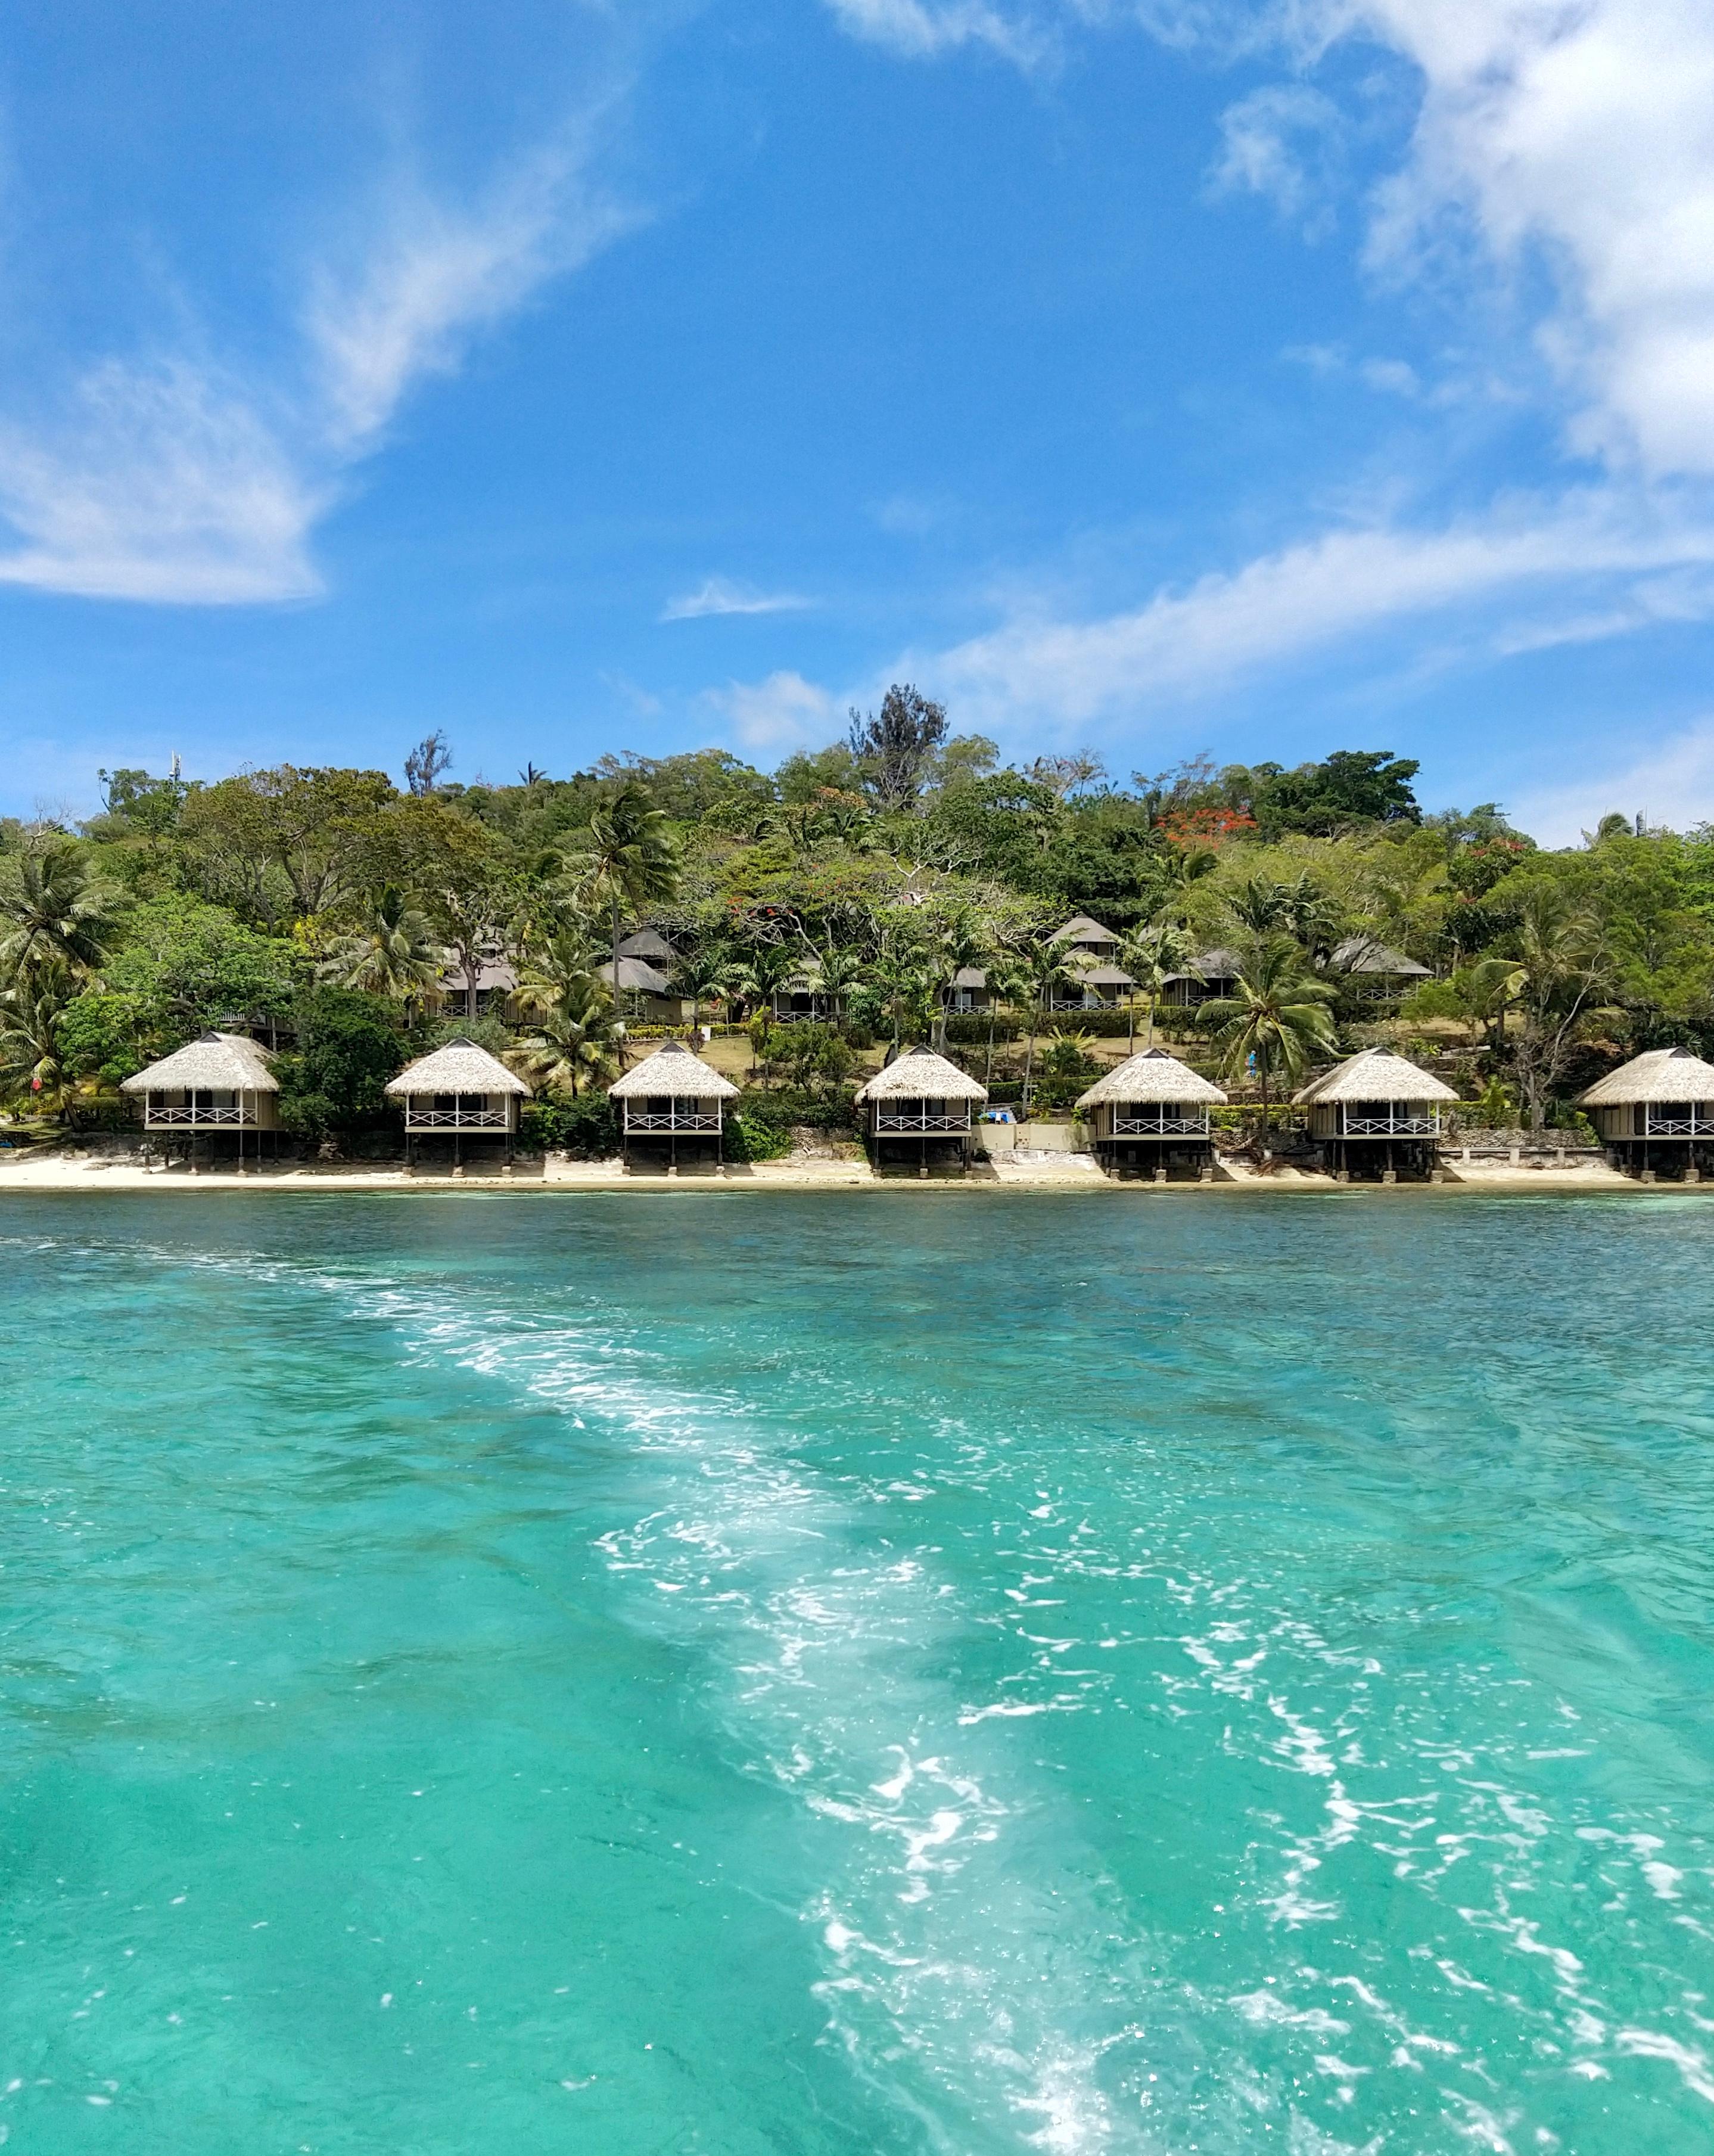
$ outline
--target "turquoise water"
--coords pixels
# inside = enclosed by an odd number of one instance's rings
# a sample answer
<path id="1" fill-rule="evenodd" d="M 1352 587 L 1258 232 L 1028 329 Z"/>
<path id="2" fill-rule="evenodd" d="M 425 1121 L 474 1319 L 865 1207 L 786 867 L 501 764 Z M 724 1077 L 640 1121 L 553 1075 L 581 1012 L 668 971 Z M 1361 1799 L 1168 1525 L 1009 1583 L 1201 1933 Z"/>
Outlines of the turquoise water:
<path id="1" fill-rule="evenodd" d="M 17 2150 L 184 2156 L 304 2151 L 986 2156 L 1000 2152 L 1677 2152 L 1714 2147 L 1713 1209 L 1698 1199 L 887 1193 L 583 1198 L 194 1195 L 0 1199 L 0 2120 Z"/>

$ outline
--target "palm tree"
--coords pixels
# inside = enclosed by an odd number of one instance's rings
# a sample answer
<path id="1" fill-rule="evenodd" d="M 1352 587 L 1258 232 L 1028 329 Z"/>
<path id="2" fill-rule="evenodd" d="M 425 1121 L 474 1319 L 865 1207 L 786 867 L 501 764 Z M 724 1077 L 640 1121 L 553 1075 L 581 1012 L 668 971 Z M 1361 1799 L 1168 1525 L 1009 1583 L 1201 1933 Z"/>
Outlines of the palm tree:
<path id="1" fill-rule="evenodd" d="M 738 973 L 731 985 L 758 1015 L 765 1012 L 771 1021 L 776 996 L 803 967 L 803 961 L 797 951 L 783 943 L 768 942 L 753 944 L 740 955 Z"/>
<path id="2" fill-rule="evenodd" d="M 1502 1029 L 1506 1007 L 1515 1004 L 1522 1019 L 1512 1058 L 1534 1132 L 1542 1128 L 1550 1091 L 1561 1075 L 1583 1025 L 1611 984 L 1612 962 L 1598 916 L 1548 877 L 1532 877 L 1524 890 L 1512 955 L 1485 958 L 1472 969 L 1478 1001 L 1498 1010 Z"/>
<path id="3" fill-rule="evenodd" d="M 702 1004 L 725 998 L 730 988 L 735 968 L 734 955 L 727 946 L 716 942 L 702 942 L 674 963 L 671 978 L 673 985 L 680 996 L 689 995 L 692 1002 L 692 1033 L 700 1029 Z"/>
<path id="4" fill-rule="evenodd" d="M 531 947 L 521 972 L 516 993 L 520 1005 L 526 1011 L 542 1014 L 552 1011 L 568 993 L 588 980 L 597 979 L 597 947 L 583 922 L 575 916 L 562 918 L 551 936 Z"/>
<path id="5" fill-rule="evenodd" d="M 1054 988 L 1075 978 L 1065 948 L 1043 935 L 1035 938 L 1019 952 L 1007 978 L 1008 995 L 1025 1004 L 1028 1013 L 1028 1034 L 1022 1104 L 1026 1118 L 1030 1106 L 1036 1033 L 1052 1001 Z"/>
<path id="6" fill-rule="evenodd" d="M 626 909 L 639 914 L 649 904 L 670 897 L 677 882 L 678 856 L 665 813 L 656 807 L 644 786 L 629 779 L 590 815 L 580 896 L 591 910 L 606 914 L 609 922 L 613 992 L 618 996 L 621 913 Z"/>
<path id="7" fill-rule="evenodd" d="M 13 978 L 44 956 L 56 959 L 76 973 L 94 971 L 105 955 L 115 929 L 84 857 L 69 839 L 54 839 L 22 855 L 11 885 L 0 890 L 0 973 Z"/>
<path id="8" fill-rule="evenodd" d="M 1190 939 L 1183 929 L 1165 922 L 1138 929 L 1121 942 L 1118 961 L 1144 991 L 1147 1000 L 1147 1045 L 1152 1046 L 1157 1006 L 1168 981 L 1183 971 L 1192 954 Z M 1130 1022 L 1127 1053 L 1135 1053 L 1135 998 L 1129 1005 Z"/>
<path id="9" fill-rule="evenodd" d="M 444 955 L 434 938 L 427 916 L 398 886 L 388 883 L 374 894 L 360 927 L 336 942 L 316 970 L 321 978 L 343 987 L 404 1001 L 434 986 L 439 978 Z"/>
<path id="10" fill-rule="evenodd" d="M 1294 1081 L 1314 1054 L 1332 1052 L 1337 1045 L 1329 1006 L 1334 991 L 1306 971 L 1303 951 L 1288 937 L 1273 937 L 1255 944 L 1248 954 L 1229 996 L 1209 1000 L 1200 1007 L 1199 1021 L 1215 1029 L 1214 1043 L 1222 1051 L 1225 1075 L 1239 1078 L 1253 1068 L 1260 1081 L 1263 1135 L 1267 1133 L 1271 1080 L 1276 1071 Z"/>
<path id="11" fill-rule="evenodd" d="M 73 1077 L 64 1059 L 59 1041 L 60 1021 L 77 986 L 68 967 L 59 959 L 38 962 L 16 973 L 8 988 L 0 994 L 0 1096 L 13 1094 L 27 1096 L 33 1106 L 62 1117 L 69 1108 L 74 1089 Z"/>
<path id="12" fill-rule="evenodd" d="M 932 981 L 935 1000 L 934 1048 L 944 1050 L 948 1014 L 959 971 L 982 967 L 988 954 L 992 939 L 984 925 L 971 908 L 960 908 L 947 919 L 930 950 L 927 970 Z"/>
<path id="13" fill-rule="evenodd" d="M 618 1068 L 618 1040 L 615 1031 L 613 1000 L 604 983 L 591 970 L 567 976 L 543 1010 L 536 1033 L 520 1042 L 520 1052 L 526 1070 L 536 1083 L 548 1089 L 567 1091 L 575 1097 L 582 1086 L 595 1081 Z"/>

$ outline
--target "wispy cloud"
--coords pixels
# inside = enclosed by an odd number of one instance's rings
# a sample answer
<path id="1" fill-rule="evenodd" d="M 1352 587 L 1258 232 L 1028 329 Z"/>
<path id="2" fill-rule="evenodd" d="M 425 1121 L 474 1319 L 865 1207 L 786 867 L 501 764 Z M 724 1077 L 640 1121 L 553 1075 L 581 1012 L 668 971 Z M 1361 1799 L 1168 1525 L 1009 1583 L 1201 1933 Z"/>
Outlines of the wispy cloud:
<path id="1" fill-rule="evenodd" d="M 1021 609 L 1003 626 L 936 655 L 912 654 L 900 662 L 958 701 L 969 721 L 994 730 L 1028 724 L 1070 729 L 1133 718 L 1147 708 L 1193 701 L 1260 673 L 1357 641 L 1402 620 L 1458 614 L 1468 622 L 1533 587 L 1553 594 L 1560 614 L 1567 590 L 1624 597 L 1630 628 L 1665 618 L 1648 600 L 1662 572 L 1714 564 L 1714 525 L 1681 519 L 1603 490 L 1588 490 L 1548 505 L 1516 504 L 1487 516 L 1428 531 L 1382 525 L 1330 531 L 1175 591 L 1161 589 L 1135 609 L 1083 621 Z M 1676 586 L 1681 607 L 1700 585 Z"/>
<path id="2" fill-rule="evenodd" d="M 721 577 L 710 577 L 695 590 L 670 601 L 659 618 L 663 623 L 733 615 L 766 615 L 807 608 L 812 602 L 803 597 L 789 593 L 766 593 Z"/>
<path id="3" fill-rule="evenodd" d="M 739 742 L 750 750 L 777 752 L 824 743 L 836 727 L 836 705 L 831 693 L 793 671 L 779 670 L 757 683 L 729 683 L 726 687 L 706 692 L 706 701 L 725 717 Z"/>
<path id="4" fill-rule="evenodd" d="M 1615 812 L 1683 829 L 1714 819 L 1714 716 L 1658 742 L 1647 752 L 1565 785 L 1527 793 L 1511 808 L 1515 821 L 1545 844 L 1574 844 L 1583 831 L 1596 829 L 1603 815 Z"/>
<path id="5" fill-rule="evenodd" d="M 440 201 L 419 187 L 393 187 L 380 206 L 352 220 L 354 234 L 338 257 L 311 266 L 299 320 L 282 332 L 271 370 L 244 370 L 173 348 L 105 358 L 85 369 L 58 403 L 0 423 L 0 514 L 15 543 L 0 550 L 0 583 L 87 597 L 196 605 L 275 602 L 313 597 L 322 587 L 310 551 L 314 527 L 349 486 L 352 468 L 377 449 L 405 398 L 424 377 L 455 370 L 475 338 L 516 311 L 547 280 L 577 267 L 632 221 L 587 184 L 588 150 L 557 144 L 508 168 L 475 203 Z"/>
<path id="6" fill-rule="evenodd" d="M 966 45 L 984 46 L 1025 67 L 1034 67 L 1050 54 L 1055 44 L 1053 32 L 1038 12 L 1019 8 L 1008 10 L 988 4 L 988 0 L 826 0 L 834 14 L 850 33 L 906 58 L 926 58 Z"/>

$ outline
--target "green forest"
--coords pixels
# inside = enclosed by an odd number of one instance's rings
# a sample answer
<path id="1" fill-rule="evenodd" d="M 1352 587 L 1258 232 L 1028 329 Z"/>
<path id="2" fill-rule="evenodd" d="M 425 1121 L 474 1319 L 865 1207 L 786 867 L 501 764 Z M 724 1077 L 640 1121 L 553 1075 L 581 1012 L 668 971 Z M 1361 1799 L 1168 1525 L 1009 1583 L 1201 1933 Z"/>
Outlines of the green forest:
<path id="1" fill-rule="evenodd" d="M 609 982 L 619 937 L 648 924 L 672 945 L 671 986 L 690 1021 L 747 1029 L 753 1096 L 848 1106 L 851 1081 L 895 1042 L 935 1044 L 1029 1111 L 1060 1111 L 1113 1056 L 1162 1033 L 1244 1101 L 1277 1101 L 1312 1067 L 1372 1039 L 1417 1055 L 1460 1051 L 1472 1114 L 1538 1127 L 1572 1121 L 1574 1094 L 1622 1058 L 1650 1046 L 1714 1047 L 1714 830 L 1646 829 L 1615 814 L 1572 849 L 1541 848 L 1495 804 L 1431 808 L 1417 798 L 1418 764 L 1382 751 L 1338 751 L 1303 765 L 1217 766 L 1205 757 L 1120 779 L 1087 753 L 1004 766 L 993 742 L 954 731 L 943 708 L 902 685 L 838 742 L 763 772 L 719 748 L 659 758 L 616 753 L 566 778 L 528 766 L 507 782 L 457 783 L 439 734 L 410 752 L 401 784 L 380 771 L 285 765 L 200 782 L 127 767 L 100 773 L 105 807 L 85 824 L 0 822 L 0 1103 L 16 1126 L 121 1128 L 121 1081 L 208 1027 L 243 1026 L 275 1040 L 286 1129 L 323 1143 L 385 1122 L 381 1087 L 407 1059 L 441 1039 L 474 1033 L 531 1081 L 539 1136 L 600 1143 L 605 1083 L 659 1027 Z M 1134 983 L 1116 1009 L 1052 1014 L 1070 963 L 1055 933 L 1074 912 L 1090 913 L 1120 938 L 1116 961 Z M 1162 1005 L 1167 984 L 1212 947 L 1234 953 L 1237 977 L 1193 1014 Z M 518 977 L 511 1024 L 475 1013 L 447 983 L 498 959 Z M 1429 969 L 1409 983 L 1357 979 L 1332 962 L 1352 936 L 1371 938 Z M 813 968 L 838 1023 L 772 1024 L 775 992 Z M 960 1013 L 955 983 L 980 970 L 996 1008 Z"/>

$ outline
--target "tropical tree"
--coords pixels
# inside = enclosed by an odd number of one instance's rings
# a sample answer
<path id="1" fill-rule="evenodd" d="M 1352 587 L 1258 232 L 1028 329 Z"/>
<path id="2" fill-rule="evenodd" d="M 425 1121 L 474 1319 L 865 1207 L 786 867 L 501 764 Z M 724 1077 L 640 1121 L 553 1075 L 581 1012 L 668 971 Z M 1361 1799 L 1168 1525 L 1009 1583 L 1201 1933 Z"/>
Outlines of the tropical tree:
<path id="1" fill-rule="evenodd" d="M 1230 995 L 1211 999 L 1199 1007 L 1198 1019 L 1214 1029 L 1214 1043 L 1222 1053 L 1224 1075 L 1236 1079 L 1254 1071 L 1260 1082 L 1264 1133 L 1266 1129 L 1273 1080 L 1276 1075 L 1295 1082 L 1314 1055 L 1332 1053 L 1337 1045 L 1329 1005 L 1334 991 L 1308 971 L 1302 949 L 1287 936 L 1263 938 L 1247 952 Z"/>
<path id="2" fill-rule="evenodd" d="M 54 957 L 27 967 L 14 974 L 11 986 L 0 994 L 0 1096 L 23 1096 L 38 1110 L 62 1118 L 70 1107 L 75 1084 L 60 1038 L 61 1022 L 77 986 L 67 964 Z"/>
<path id="3" fill-rule="evenodd" d="M 581 1090 L 612 1074 L 618 1065 L 619 1052 L 613 998 L 607 986 L 593 970 L 567 975 L 541 1013 L 537 1031 L 520 1044 L 520 1052 L 528 1075 L 538 1086 L 577 1096 Z"/>
<path id="4" fill-rule="evenodd" d="M 641 912 L 647 906 L 671 897 L 679 874 L 678 852 L 665 813 L 655 806 L 646 788 L 634 779 L 624 783 L 606 802 L 592 811 L 582 850 L 579 896 L 590 911 L 606 916 L 609 927 L 613 987 L 617 993 L 622 911 Z"/>
<path id="5" fill-rule="evenodd" d="M 52 959 L 74 973 L 87 973 L 100 965 L 114 938 L 116 929 L 81 850 L 70 840 L 54 839 L 23 853 L 0 891 L 0 977 L 14 977 L 42 959 Z"/>
<path id="6" fill-rule="evenodd" d="M 726 945 L 715 940 L 700 942 L 674 963 L 671 977 L 673 986 L 680 997 L 688 996 L 692 1003 L 692 1032 L 700 1029 L 702 1004 L 722 998 L 730 992 L 737 967 L 733 952 Z"/>
<path id="7" fill-rule="evenodd" d="M 1547 1101 L 1584 1029 L 1612 985 L 1613 962 L 1599 916 L 1551 877 L 1527 878 L 1519 891 L 1520 909 L 1511 937 L 1511 952 L 1480 961 L 1472 970 L 1475 989 L 1481 1003 L 1503 1014 L 1507 1006 L 1516 1009 L 1522 1020 L 1512 1048 L 1512 1064 L 1534 1132 L 1544 1124 Z"/>
<path id="8" fill-rule="evenodd" d="M 938 1051 L 945 1048 L 947 1019 L 960 971 L 983 967 L 992 947 L 992 934 L 972 908 L 957 908 L 942 925 L 928 947 L 926 968 L 934 997 L 934 1046 Z"/>
<path id="9" fill-rule="evenodd" d="M 1147 1045 L 1152 1046 L 1158 1004 L 1170 980 L 1183 971 L 1192 954 L 1191 939 L 1184 930 L 1167 921 L 1138 929 L 1121 940 L 1118 954 L 1120 965 L 1131 973 L 1145 996 L 1147 1016 Z M 1135 1053 L 1135 998 L 1128 1004 L 1129 1024 L 1127 1053 Z"/>
<path id="10" fill-rule="evenodd" d="M 427 916 L 398 886 L 388 884 L 374 894 L 357 928 L 339 940 L 317 968 L 318 977 L 337 986 L 405 1001 L 434 987 L 439 978 L 444 955 L 432 932 Z"/>
<path id="11" fill-rule="evenodd" d="M 1027 1116 L 1031 1100 L 1036 1035 L 1052 1003 L 1055 989 L 1075 978 L 1065 947 L 1040 934 L 1024 947 L 1004 971 L 1004 986 L 1008 999 L 1022 1004 L 1029 1012 L 1022 1105 Z"/>

